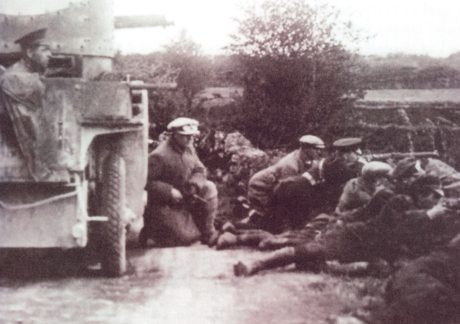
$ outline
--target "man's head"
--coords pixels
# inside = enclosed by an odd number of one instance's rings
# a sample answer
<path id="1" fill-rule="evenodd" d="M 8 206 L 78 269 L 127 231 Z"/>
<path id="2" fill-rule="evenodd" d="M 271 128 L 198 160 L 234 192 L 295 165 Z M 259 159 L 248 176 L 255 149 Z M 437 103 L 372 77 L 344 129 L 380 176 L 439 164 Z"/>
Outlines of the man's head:
<path id="1" fill-rule="evenodd" d="M 172 139 L 177 145 L 183 149 L 190 145 L 193 141 L 193 137 L 200 134 L 198 129 L 199 123 L 198 121 L 190 118 L 183 117 L 179 117 L 170 122 L 167 126 L 167 130 L 171 133 Z"/>
<path id="2" fill-rule="evenodd" d="M 51 54 L 50 46 L 46 39 L 46 33 L 47 29 L 43 28 L 32 32 L 25 35 L 15 41 L 15 43 L 20 45 L 22 53 L 23 58 L 30 66 L 34 71 L 34 72 L 43 73 L 48 66 Z"/>
<path id="3" fill-rule="evenodd" d="M 408 157 L 398 161 L 391 174 L 391 178 L 397 187 L 397 190 L 404 192 L 411 184 L 413 182 L 419 177 L 425 174 L 424 170 L 421 168 L 419 160 L 412 157 Z"/>
<path id="4" fill-rule="evenodd" d="M 322 154 L 325 148 L 325 144 L 324 143 L 319 137 L 312 135 L 303 135 L 299 140 L 300 149 L 301 155 L 303 160 L 308 161 L 315 160 L 313 159 L 318 159 Z"/>
<path id="5" fill-rule="evenodd" d="M 358 161 L 362 153 L 361 149 L 362 139 L 354 137 L 348 137 L 346 138 L 342 138 L 337 140 L 333 142 L 332 147 L 334 148 L 338 155 L 342 156 L 347 162 L 353 162 Z"/>
<path id="6" fill-rule="evenodd" d="M 365 164 L 362 169 L 361 172 L 361 177 L 367 181 L 372 183 L 376 183 L 385 179 L 389 177 L 392 170 L 392 167 L 388 164 L 383 162 L 377 161 L 372 161 L 370 162 Z"/>
<path id="7" fill-rule="evenodd" d="M 411 193 L 418 208 L 429 209 L 438 203 L 440 199 L 445 195 L 442 189 L 440 180 L 436 176 L 430 175 L 422 175 L 415 179 L 410 186 Z"/>

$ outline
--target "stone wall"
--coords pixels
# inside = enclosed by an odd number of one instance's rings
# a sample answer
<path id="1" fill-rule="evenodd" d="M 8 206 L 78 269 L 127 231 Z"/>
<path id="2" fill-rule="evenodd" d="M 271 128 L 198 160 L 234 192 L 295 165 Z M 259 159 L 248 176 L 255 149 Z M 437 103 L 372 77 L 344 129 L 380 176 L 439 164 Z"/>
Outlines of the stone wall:
<path id="1" fill-rule="evenodd" d="M 367 153 L 408 152 L 431 151 L 437 150 L 441 158 L 456 168 L 460 168 L 460 117 L 460 100 L 453 97 L 453 91 L 443 92 L 432 90 L 421 91 L 417 90 L 417 96 L 408 97 L 409 90 L 402 90 L 399 94 L 404 94 L 405 98 L 400 98 L 397 91 L 393 91 L 393 97 L 389 96 L 388 91 L 381 91 L 385 96 L 378 97 L 374 92 L 371 98 L 358 101 L 353 107 L 345 109 L 334 116 L 325 128 L 324 137 L 330 140 L 344 136 L 358 136 L 363 137 L 365 144 L 364 148 Z M 433 98 L 431 102 L 429 94 Z M 460 96 L 460 89 L 457 90 Z"/>

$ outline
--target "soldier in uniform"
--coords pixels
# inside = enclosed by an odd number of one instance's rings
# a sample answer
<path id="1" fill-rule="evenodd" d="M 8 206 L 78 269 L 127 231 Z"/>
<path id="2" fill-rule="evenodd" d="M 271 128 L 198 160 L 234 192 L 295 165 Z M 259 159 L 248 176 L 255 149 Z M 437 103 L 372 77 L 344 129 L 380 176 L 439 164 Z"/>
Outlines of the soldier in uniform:
<path id="1" fill-rule="evenodd" d="M 43 75 L 46 71 L 51 55 L 51 51 L 46 36 L 47 29 L 43 28 L 32 32 L 23 36 L 15 41 L 14 43 L 19 44 L 21 48 L 21 59 L 6 70 L 6 73 L 36 73 Z"/>
<path id="2" fill-rule="evenodd" d="M 148 238 L 153 238 L 158 245 L 169 246 L 188 245 L 200 239 L 205 243 L 213 245 L 218 237 L 214 225 L 214 221 L 218 206 L 218 193 L 215 184 L 207 179 L 207 173 L 206 169 L 198 157 L 193 146 L 194 136 L 199 134 L 198 122 L 193 119 L 181 117 L 170 122 L 167 127 L 170 137 L 161 143 L 149 156 L 149 172 L 147 185 L 148 197 L 148 203 L 144 217 L 145 224 L 140 234 L 139 240 L 142 246 L 146 246 Z"/>
<path id="3" fill-rule="evenodd" d="M 6 134 L 8 138 L 14 136 L 24 156 L 31 175 L 37 181 L 50 179 L 51 173 L 46 162 L 38 151 L 37 144 L 41 132 L 38 130 L 42 103 L 45 87 L 41 79 L 46 71 L 51 56 L 51 52 L 46 37 L 46 29 L 39 29 L 28 34 L 16 40 L 15 43 L 19 44 L 21 48 L 21 59 L 11 66 L 7 68 L 0 78 L 0 114 L 2 115 L 2 126 L 4 133 L 15 133 L 13 134 Z M 8 118 L 3 118 L 6 114 Z"/>
<path id="4" fill-rule="evenodd" d="M 362 144 L 362 138 L 348 137 L 339 139 L 333 142 L 332 146 L 333 152 L 324 162 L 324 166 L 323 171 L 325 183 L 328 184 L 328 198 L 331 202 L 332 205 L 336 206 L 339 198 L 347 181 L 360 176 L 362 168 L 367 161 L 362 156 L 361 146 Z"/>

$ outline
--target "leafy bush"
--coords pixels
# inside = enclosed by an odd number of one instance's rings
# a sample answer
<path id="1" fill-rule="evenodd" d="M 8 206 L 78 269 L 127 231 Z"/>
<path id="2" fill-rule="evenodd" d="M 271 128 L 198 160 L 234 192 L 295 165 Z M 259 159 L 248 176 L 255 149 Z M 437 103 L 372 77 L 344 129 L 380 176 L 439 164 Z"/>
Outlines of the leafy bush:
<path id="1" fill-rule="evenodd" d="M 344 104 L 344 97 L 354 93 L 357 88 L 355 82 L 354 55 L 348 51 L 338 39 L 351 30 L 350 24 L 341 24 L 336 12 L 329 7 L 313 7 L 305 0 L 298 0 L 282 2 L 274 0 L 265 0 L 260 8 L 248 7 L 244 18 L 240 20 L 238 33 L 232 36 L 234 40 L 229 48 L 235 53 L 239 55 L 245 91 L 243 102 L 243 109 L 245 113 L 237 123 L 242 131 L 257 145 L 263 147 L 277 146 L 291 142 L 300 135 L 307 132 L 318 133 L 326 120 Z"/>

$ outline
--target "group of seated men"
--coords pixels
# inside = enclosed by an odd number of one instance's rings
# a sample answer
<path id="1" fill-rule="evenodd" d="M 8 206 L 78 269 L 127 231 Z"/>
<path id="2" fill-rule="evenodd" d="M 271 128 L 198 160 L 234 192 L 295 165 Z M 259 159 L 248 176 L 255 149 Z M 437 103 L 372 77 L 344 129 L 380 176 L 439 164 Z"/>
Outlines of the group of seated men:
<path id="1" fill-rule="evenodd" d="M 149 239 L 153 239 L 157 245 L 168 246 L 188 245 L 200 239 L 210 245 L 216 245 L 221 234 L 214 226 L 218 203 L 216 185 L 207 179 L 207 170 L 197 155 L 193 144 L 195 136 L 199 134 L 198 121 L 182 117 L 174 120 L 168 124 L 167 129 L 169 134 L 149 156 L 149 172 L 147 186 L 149 197 L 144 220 L 145 225 L 140 234 L 140 243 L 146 246 Z M 329 201 L 337 200 L 343 186 L 347 180 L 358 175 L 363 162 L 358 155 L 360 139 L 352 138 L 338 141 L 333 145 L 336 150 L 328 159 L 322 159 L 325 149 L 325 143 L 319 138 L 312 135 L 304 135 L 299 140 L 299 148 L 285 156 L 273 165 L 253 175 L 248 184 L 248 198 L 252 207 L 247 220 L 249 227 L 258 228 L 268 233 L 279 233 L 287 229 L 297 228 L 305 223 L 305 212 L 330 204 Z M 307 190 L 314 187 L 319 188 L 324 186 L 323 178 L 328 179 L 330 190 L 325 196 L 326 190 Z"/>
<path id="2" fill-rule="evenodd" d="M 450 275 L 459 277 L 455 270 L 459 268 L 460 224 L 457 201 L 460 175 L 456 170 L 438 159 L 408 157 L 395 162 L 367 161 L 361 155 L 361 138 L 345 138 L 335 141 L 332 146 L 333 152 L 326 156 L 326 146 L 319 137 L 311 135 L 300 136 L 298 149 L 288 154 L 273 165 L 254 174 L 248 182 L 248 198 L 251 209 L 246 218 L 240 221 L 228 222 L 216 230 L 214 222 L 217 211 L 217 190 L 215 185 L 206 178 L 206 170 L 193 149 L 193 137 L 199 133 L 197 120 L 179 117 L 168 125 L 169 137 L 151 153 L 148 184 L 149 200 L 140 242 L 145 246 L 149 238 L 164 246 L 188 245 L 198 240 L 220 249 L 244 245 L 274 250 L 258 260 L 247 262 L 237 262 L 234 267 L 235 276 L 253 275 L 261 271 L 293 264 L 305 271 L 334 271 L 334 263 L 364 262 L 367 273 L 382 275 L 395 273 L 387 288 L 387 302 L 394 311 L 392 321 L 408 323 L 440 317 L 423 315 L 418 308 L 430 298 L 436 296 L 441 309 L 448 309 L 450 317 L 460 306 L 460 288 L 457 282 L 444 277 Z M 442 261 L 455 264 L 442 273 L 425 270 Z M 421 278 L 437 283 L 425 287 Z M 401 312 L 400 305 L 416 305 Z"/>

